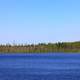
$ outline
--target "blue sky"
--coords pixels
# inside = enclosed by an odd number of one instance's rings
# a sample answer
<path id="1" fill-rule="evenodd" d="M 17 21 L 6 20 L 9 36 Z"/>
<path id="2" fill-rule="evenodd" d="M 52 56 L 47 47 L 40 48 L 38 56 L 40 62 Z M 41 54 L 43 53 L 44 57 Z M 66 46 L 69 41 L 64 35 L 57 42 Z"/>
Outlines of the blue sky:
<path id="1" fill-rule="evenodd" d="M 46 42 L 50 42 L 67 41 L 79 41 L 80 39 L 80 0 L 0 0 L 0 43 L 11 43 L 15 40 L 16 43 L 33 43 Z"/>

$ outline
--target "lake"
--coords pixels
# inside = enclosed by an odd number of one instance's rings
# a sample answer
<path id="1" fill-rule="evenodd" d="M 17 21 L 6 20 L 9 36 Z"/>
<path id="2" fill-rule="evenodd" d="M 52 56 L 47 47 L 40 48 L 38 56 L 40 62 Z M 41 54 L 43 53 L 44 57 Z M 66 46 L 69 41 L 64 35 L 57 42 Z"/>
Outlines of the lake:
<path id="1" fill-rule="evenodd" d="M 14 54 L 0 54 L 0 80 L 80 80 L 80 54 L 75 53 L 71 54 L 73 53 L 45 53 L 47 54 L 43 53 L 39 54 L 40 53 L 33 54 L 35 53 L 31 54 L 23 54 L 25 53 L 16 54 L 12 53 Z"/>

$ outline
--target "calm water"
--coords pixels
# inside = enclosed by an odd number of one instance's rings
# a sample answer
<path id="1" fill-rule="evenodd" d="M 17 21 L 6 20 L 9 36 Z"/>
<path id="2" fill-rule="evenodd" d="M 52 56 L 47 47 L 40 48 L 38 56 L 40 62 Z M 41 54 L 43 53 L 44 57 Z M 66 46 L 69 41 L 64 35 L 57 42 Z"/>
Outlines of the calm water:
<path id="1" fill-rule="evenodd" d="M 14 55 L 16 54 L 10 54 L 12 55 L 8 54 L 9 55 L 5 54 L 5 55 L 0 54 L 0 80 L 80 80 L 80 54 L 72 54 L 56 53 L 50 53 L 46 54 L 18 54 Z"/>

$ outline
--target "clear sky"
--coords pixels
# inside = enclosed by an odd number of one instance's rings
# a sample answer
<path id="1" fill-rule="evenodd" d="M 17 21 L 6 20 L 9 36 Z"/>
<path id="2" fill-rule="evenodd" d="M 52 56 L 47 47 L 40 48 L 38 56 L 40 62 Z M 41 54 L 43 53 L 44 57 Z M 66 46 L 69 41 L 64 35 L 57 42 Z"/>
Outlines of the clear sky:
<path id="1" fill-rule="evenodd" d="M 6 43 L 10 42 L 10 43 L 14 41 L 14 39 L 16 43 L 26 43 L 24 42 L 31 43 L 48 42 L 68 41 L 79 41 L 80 39 L 80 0 L 0 0 L 0 43 Z"/>

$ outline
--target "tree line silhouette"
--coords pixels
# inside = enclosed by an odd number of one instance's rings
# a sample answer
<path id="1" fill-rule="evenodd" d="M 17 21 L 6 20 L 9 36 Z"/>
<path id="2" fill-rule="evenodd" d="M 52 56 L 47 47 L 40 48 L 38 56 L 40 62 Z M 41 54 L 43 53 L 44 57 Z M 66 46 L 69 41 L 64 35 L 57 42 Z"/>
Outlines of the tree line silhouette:
<path id="1" fill-rule="evenodd" d="M 13 44 L 15 45 L 7 44 L 3 45 L 2 43 L 0 46 L 0 53 L 42 53 L 55 52 L 80 52 L 80 41 L 76 42 L 65 42 L 51 43 L 46 43 L 32 44 Z"/>

